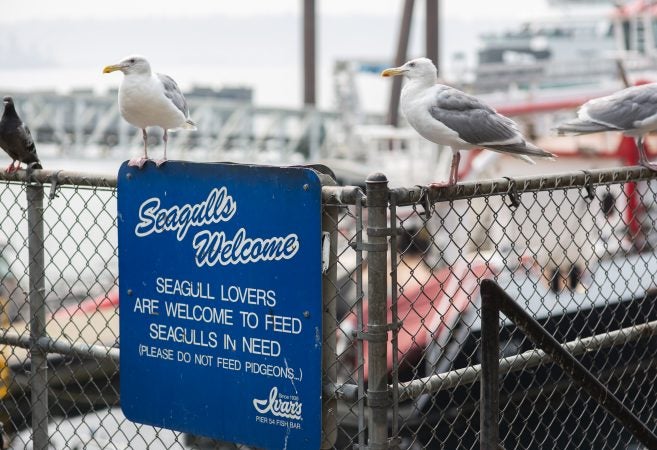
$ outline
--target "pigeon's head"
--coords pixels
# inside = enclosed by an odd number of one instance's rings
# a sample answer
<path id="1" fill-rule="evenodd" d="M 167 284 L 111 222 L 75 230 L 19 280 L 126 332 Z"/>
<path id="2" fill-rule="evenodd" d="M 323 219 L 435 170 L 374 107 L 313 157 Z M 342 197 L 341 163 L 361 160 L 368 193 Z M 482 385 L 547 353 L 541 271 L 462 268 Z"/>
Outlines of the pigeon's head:
<path id="1" fill-rule="evenodd" d="M 134 74 L 150 74 L 151 70 L 149 62 L 143 56 L 133 55 L 126 58 L 119 62 L 119 63 L 107 66 L 103 69 L 103 73 L 110 73 L 116 71 L 122 71 L 125 75 Z"/>
<path id="2" fill-rule="evenodd" d="M 5 96 L 3 99 L 3 104 L 6 105 L 12 105 L 14 104 L 13 99 L 11 96 Z"/>
<path id="3" fill-rule="evenodd" d="M 437 69 L 430 59 L 424 57 L 411 60 L 399 67 L 386 69 L 380 74 L 384 77 L 403 75 L 411 79 L 426 79 L 435 80 L 437 77 Z"/>

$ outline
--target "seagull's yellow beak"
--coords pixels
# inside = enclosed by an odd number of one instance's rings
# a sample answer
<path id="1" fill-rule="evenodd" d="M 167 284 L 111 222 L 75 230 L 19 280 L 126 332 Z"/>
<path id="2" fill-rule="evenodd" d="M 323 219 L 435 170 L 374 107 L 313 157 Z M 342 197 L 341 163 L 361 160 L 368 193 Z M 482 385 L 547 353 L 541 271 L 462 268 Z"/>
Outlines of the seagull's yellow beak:
<path id="1" fill-rule="evenodd" d="M 118 64 L 114 64 L 116 65 L 111 65 L 104 67 L 103 72 L 103 74 L 105 74 L 113 72 L 119 70 L 121 70 L 122 66 Z"/>
<path id="2" fill-rule="evenodd" d="M 400 67 L 395 67 L 397 68 L 389 68 L 384 70 L 381 74 L 382 77 L 388 77 L 401 75 L 406 71 Z"/>

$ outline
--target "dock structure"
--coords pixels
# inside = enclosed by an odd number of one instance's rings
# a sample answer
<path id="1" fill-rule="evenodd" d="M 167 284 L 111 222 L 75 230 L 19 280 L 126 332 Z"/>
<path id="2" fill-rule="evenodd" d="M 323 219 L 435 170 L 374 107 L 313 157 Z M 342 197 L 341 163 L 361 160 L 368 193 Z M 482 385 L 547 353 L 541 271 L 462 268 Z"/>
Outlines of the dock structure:
<path id="1" fill-rule="evenodd" d="M 244 92 L 234 92 L 228 97 L 199 92 L 186 93 L 190 109 L 190 115 L 198 125 L 198 131 L 191 133 L 173 133 L 170 138 L 169 148 L 175 151 L 184 152 L 203 149 L 204 159 L 215 160 L 226 158 L 267 162 L 257 153 L 267 153 L 265 158 L 273 158 L 271 154 L 275 152 L 276 158 L 269 163 L 298 163 L 327 156 L 321 152 L 332 147 L 324 144 L 329 131 L 340 127 L 338 113 L 319 111 L 314 108 L 286 108 L 255 106 L 251 101 L 250 90 L 244 88 Z M 140 147 L 142 138 L 140 131 L 121 119 L 115 90 L 99 96 L 90 90 L 80 90 L 65 94 L 50 92 L 27 92 L 14 94 L 17 107 L 31 129 L 37 144 L 53 144 L 61 155 L 73 156 L 97 147 L 102 153 L 118 152 Z M 155 145 L 162 143 L 160 131 L 150 130 L 148 141 Z"/>

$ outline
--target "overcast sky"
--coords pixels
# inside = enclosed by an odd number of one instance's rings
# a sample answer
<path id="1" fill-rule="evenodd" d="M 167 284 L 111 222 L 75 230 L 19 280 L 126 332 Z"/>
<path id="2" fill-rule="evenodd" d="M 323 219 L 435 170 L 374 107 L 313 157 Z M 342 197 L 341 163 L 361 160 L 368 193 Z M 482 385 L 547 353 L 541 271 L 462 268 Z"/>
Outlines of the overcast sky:
<path id="1" fill-rule="evenodd" d="M 138 53 L 148 56 L 155 70 L 170 74 L 185 88 L 197 85 L 218 87 L 227 85 L 254 86 L 256 103 L 297 106 L 300 102 L 302 50 L 300 18 L 303 0 L 107 0 L 0 0 L 0 87 L 13 90 L 54 89 L 64 91 L 76 87 L 90 87 L 101 90 L 118 85 L 119 76 L 101 76 L 100 68 L 129 54 Z M 322 107 L 331 106 L 334 87 L 332 71 L 336 60 L 392 61 L 395 51 L 403 0 L 316 0 L 318 20 L 318 101 Z M 453 66 L 474 65 L 481 32 L 509 29 L 524 20 L 553 15 L 545 0 L 441 0 L 441 66 L 447 76 L 458 77 Z M 424 0 L 417 0 L 408 57 L 422 56 L 424 51 Z M 361 83 L 375 93 L 368 97 L 384 102 L 376 89 L 389 81 L 372 75 Z M 368 94 L 362 94 L 366 105 Z"/>
<path id="2" fill-rule="evenodd" d="M 100 1 L 78 0 L 1 0 L 0 22 L 10 22 L 39 19 L 110 18 L 168 16 L 198 16 L 210 14 L 234 15 L 247 16 L 252 15 L 291 14 L 299 12 L 303 0 L 186 0 L 182 1 L 144 0 L 122 0 Z M 533 17 L 547 10 L 545 0 L 505 0 L 501 1 L 481 0 L 442 0 L 441 10 L 446 18 L 490 18 L 491 20 L 512 17 L 518 19 Z M 318 14 L 342 15 L 359 14 L 384 15 L 398 15 L 403 5 L 402 0 L 316 0 Z M 416 2 L 416 8 L 423 8 L 425 3 L 421 0 Z"/>

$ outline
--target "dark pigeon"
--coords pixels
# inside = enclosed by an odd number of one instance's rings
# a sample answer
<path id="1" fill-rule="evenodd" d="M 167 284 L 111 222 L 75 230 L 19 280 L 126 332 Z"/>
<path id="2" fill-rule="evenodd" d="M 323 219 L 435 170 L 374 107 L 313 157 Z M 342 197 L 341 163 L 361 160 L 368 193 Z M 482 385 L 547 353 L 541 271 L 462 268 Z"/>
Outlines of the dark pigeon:
<path id="1" fill-rule="evenodd" d="M 4 112 L 0 121 L 0 147 L 11 157 L 12 162 L 4 172 L 9 173 L 16 171 L 20 168 L 20 163 L 26 163 L 30 169 L 41 169 L 42 167 L 38 158 L 33 138 L 29 129 L 21 120 L 16 111 L 12 97 L 6 97 L 3 98 L 4 108 Z M 14 164 L 18 161 L 17 165 Z"/>

